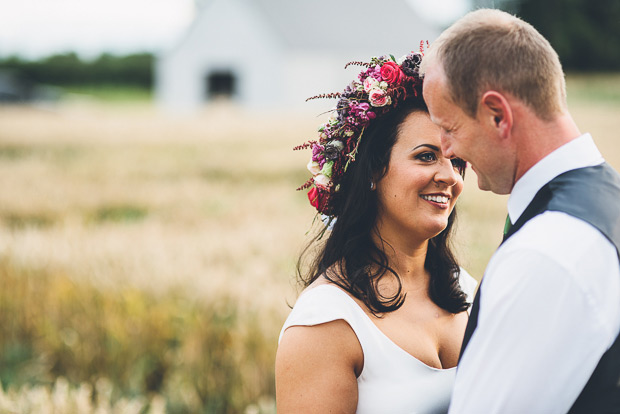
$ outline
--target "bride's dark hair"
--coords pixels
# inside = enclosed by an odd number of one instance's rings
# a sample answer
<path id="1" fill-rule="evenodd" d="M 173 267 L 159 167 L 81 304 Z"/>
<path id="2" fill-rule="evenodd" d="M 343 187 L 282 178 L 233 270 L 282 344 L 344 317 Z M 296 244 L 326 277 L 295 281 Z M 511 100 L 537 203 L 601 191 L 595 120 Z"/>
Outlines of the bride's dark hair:
<path id="1" fill-rule="evenodd" d="M 351 163 L 340 184 L 340 188 L 330 201 L 337 219 L 332 229 L 321 238 L 322 231 L 311 241 L 299 258 L 297 269 L 300 280 L 306 287 L 322 275 L 360 300 L 376 315 L 396 310 L 405 302 L 400 277 L 389 265 L 385 250 L 387 242 L 382 239 L 379 247 L 373 240 L 373 233 L 380 237 L 375 228 L 378 209 L 376 192 L 370 190 L 370 182 L 383 176 L 387 172 L 392 148 L 396 142 L 401 124 L 410 113 L 417 111 L 428 112 L 422 96 L 412 97 L 398 107 L 374 121 L 366 130 L 361 140 L 355 162 Z M 456 208 L 449 216 L 447 227 L 438 235 L 429 240 L 425 266 L 430 275 L 429 295 L 435 304 L 449 312 L 456 313 L 466 310 L 469 306 L 459 283 L 460 268 L 450 247 L 450 235 L 456 216 Z M 395 277 L 399 290 L 392 296 L 384 296 L 378 290 L 378 281 L 387 276 Z M 318 252 L 308 267 L 304 272 L 304 259 L 314 251 L 313 247 L 318 247 Z"/>

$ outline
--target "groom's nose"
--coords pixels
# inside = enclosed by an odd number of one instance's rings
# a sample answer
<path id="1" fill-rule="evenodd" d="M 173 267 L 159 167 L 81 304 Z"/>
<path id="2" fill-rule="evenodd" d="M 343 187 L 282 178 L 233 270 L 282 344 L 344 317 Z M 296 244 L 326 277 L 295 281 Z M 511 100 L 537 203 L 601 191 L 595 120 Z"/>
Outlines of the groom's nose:
<path id="1" fill-rule="evenodd" d="M 441 142 L 442 152 L 445 157 L 450 159 L 455 158 L 457 157 L 455 153 L 453 152 L 452 147 L 452 138 L 448 136 L 446 132 L 442 130 L 441 133 L 441 138 L 440 136 Z"/>

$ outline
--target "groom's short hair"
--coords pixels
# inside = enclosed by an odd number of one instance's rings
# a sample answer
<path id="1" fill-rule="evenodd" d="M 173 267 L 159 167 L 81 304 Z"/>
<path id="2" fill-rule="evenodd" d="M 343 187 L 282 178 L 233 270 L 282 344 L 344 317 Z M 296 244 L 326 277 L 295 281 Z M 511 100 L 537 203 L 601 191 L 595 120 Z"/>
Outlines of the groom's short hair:
<path id="1" fill-rule="evenodd" d="M 476 115 L 480 97 L 486 90 L 495 90 L 501 93 L 507 93 L 519 99 L 535 111 L 539 118 L 549 120 L 566 109 L 566 89 L 563 71 L 557 54 L 546 39 L 530 24 L 503 11 L 490 9 L 480 9 L 467 14 L 442 33 L 438 39 L 432 43 L 422 63 L 422 72 L 429 65 L 440 64 L 445 74 L 450 97 L 458 105 L 472 118 Z"/>

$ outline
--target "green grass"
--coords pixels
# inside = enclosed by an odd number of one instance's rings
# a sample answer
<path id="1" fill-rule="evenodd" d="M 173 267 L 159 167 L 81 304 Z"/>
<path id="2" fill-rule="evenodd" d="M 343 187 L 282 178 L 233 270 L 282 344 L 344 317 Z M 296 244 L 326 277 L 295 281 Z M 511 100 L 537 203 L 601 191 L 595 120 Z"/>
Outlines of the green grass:
<path id="1" fill-rule="evenodd" d="M 147 103 L 152 101 L 154 92 L 150 89 L 136 86 L 114 85 L 107 85 L 100 84 L 96 85 L 63 86 L 63 100 L 69 100 L 82 97 L 92 99 L 104 103 Z"/>
<path id="2" fill-rule="evenodd" d="M 14 230 L 22 230 L 30 227 L 43 228 L 48 227 L 54 224 L 55 219 L 48 214 L 42 212 L 34 214 L 22 213 L 7 214 L 0 217 L 7 227 Z"/>
<path id="3" fill-rule="evenodd" d="M 112 221 L 113 222 L 129 222 L 141 220 L 146 217 L 148 213 L 148 209 L 139 206 L 123 205 L 117 206 L 105 206 L 100 208 L 95 212 L 94 217 L 95 221 L 100 222 Z"/>
<path id="4" fill-rule="evenodd" d="M 566 77 L 569 102 L 590 103 L 608 105 L 620 106 L 620 73 L 601 73 L 597 74 L 575 73 L 570 73 Z"/>

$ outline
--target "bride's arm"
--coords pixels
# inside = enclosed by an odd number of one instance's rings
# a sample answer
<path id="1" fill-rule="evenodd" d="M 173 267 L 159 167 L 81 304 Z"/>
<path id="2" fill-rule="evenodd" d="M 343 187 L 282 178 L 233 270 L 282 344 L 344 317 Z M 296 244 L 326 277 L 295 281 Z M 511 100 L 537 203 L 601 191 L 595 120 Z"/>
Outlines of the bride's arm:
<path id="1" fill-rule="evenodd" d="M 294 326 L 287 328 L 281 339 L 276 356 L 276 397 L 278 414 L 329 413 L 356 413 L 358 395 L 357 378 L 363 367 L 363 353 L 357 337 L 350 326 L 343 319 L 313 326 Z"/>

